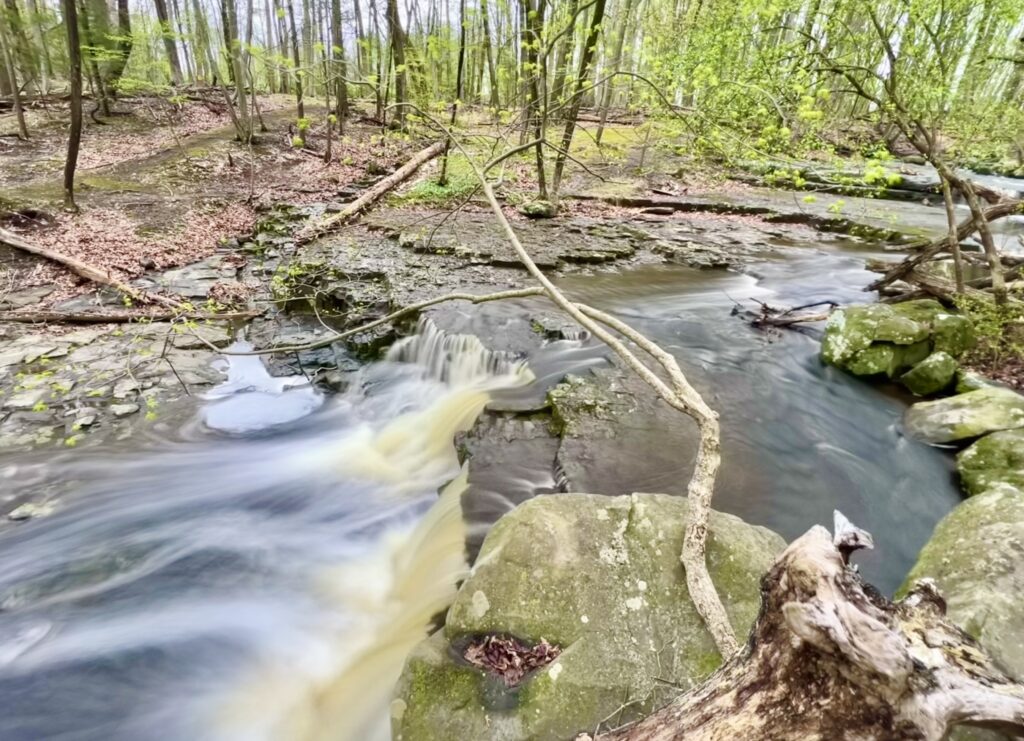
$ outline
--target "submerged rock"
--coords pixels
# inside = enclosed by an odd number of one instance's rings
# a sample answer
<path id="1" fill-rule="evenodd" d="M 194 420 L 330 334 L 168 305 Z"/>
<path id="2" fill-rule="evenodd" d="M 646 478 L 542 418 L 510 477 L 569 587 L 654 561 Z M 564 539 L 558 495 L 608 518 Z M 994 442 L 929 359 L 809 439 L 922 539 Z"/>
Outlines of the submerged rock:
<path id="1" fill-rule="evenodd" d="M 930 443 L 945 443 L 976 438 L 993 432 L 1024 427 L 1024 396 L 1006 388 L 998 387 L 988 387 L 942 399 L 914 404 L 906 413 L 905 426 L 910 435 Z"/>
<path id="2" fill-rule="evenodd" d="M 998 432 L 985 436 L 957 455 L 957 466 L 963 486 L 969 494 L 977 495 L 994 486 L 1004 483 L 1024 490 L 1024 428 Z"/>
<path id="3" fill-rule="evenodd" d="M 1024 680 L 1024 602 L 1024 559 L 1024 490 L 1005 484 L 998 484 L 960 504 L 943 519 L 922 551 L 900 592 L 904 594 L 915 580 L 928 577 L 935 580 L 947 603 L 949 617 L 980 642 L 989 654 L 1017 681 Z"/>
<path id="4" fill-rule="evenodd" d="M 689 598 L 679 557 L 687 512 L 686 499 L 656 494 L 610 497 L 580 494 L 561 494 L 534 498 L 503 517 L 488 535 L 472 573 L 449 611 L 445 628 L 420 645 L 408 659 L 393 707 L 393 738 L 418 741 L 488 738 L 516 739 L 569 738 L 607 722 L 614 724 L 642 715 L 677 692 L 698 683 L 721 663 L 721 658 Z M 708 566 L 738 635 L 746 636 L 759 608 L 759 581 L 785 543 L 777 534 L 725 514 L 712 512 L 708 548 Z M 472 665 L 465 655 L 479 651 L 481 637 L 498 635 L 513 638 L 522 646 L 552 645 L 555 658 L 510 687 L 503 676 Z"/>
<path id="5" fill-rule="evenodd" d="M 951 355 L 944 351 L 938 351 L 930 355 L 900 377 L 900 381 L 914 394 L 920 396 L 928 396 L 939 392 L 949 387 L 953 381 L 958 366 L 957 362 Z"/>

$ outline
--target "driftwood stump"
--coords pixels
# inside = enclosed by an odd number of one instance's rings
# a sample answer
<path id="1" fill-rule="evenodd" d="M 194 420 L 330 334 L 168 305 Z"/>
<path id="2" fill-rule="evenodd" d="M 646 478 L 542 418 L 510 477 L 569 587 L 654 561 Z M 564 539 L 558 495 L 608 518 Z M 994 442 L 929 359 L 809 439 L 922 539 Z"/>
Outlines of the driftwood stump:
<path id="1" fill-rule="evenodd" d="M 902 601 L 891 603 L 865 582 L 847 562 L 851 551 L 872 545 L 870 535 L 852 526 L 837 512 L 837 533 L 833 538 L 824 527 L 816 526 L 785 549 L 762 582 L 762 607 L 746 646 L 704 683 L 637 724 L 598 736 L 603 741 L 731 739 L 770 739 L 774 741 L 816 739 L 941 739 L 953 724 L 967 723 L 1012 733 L 1024 732 L 1024 689 L 999 670 L 971 637 L 945 619 L 945 603 L 931 580 L 921 580 Z"/>

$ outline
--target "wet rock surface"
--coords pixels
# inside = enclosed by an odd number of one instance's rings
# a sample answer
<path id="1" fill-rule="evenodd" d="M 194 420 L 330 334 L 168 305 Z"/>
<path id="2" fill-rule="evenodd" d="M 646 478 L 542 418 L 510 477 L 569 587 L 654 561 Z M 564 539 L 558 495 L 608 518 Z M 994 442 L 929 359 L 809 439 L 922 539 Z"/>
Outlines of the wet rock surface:
<path id="1" fill-rule="evenodd" d="M 998 387 L 988 387 L 942 399 L 915 404 L 906 413 L 904 422 L 908 433 L 921 440 L 937 444 L 973 439 L 997 431 L 1024 428 L 1024 396 L 1009 389 Z"/>
<path id="2" fill-rule="evenodd" d="M 1024 681 L 1024 602 L 1019 598 L 1024 591 L 1024 565 L 1020 556 L 1024 551 L 1024 490 L 1005 483 L 997 483 L 962 503 L 940 522 L 901 591 L 905 592 L 916 578 L 934 578 L 947 603 L 949 617 L 978 640 L 993 658 L 1015 679 Z"/>
<path id="3" fill-rule="evenodd" d="M 982 438 L 958 454 L 957 459 L 957 469 L 960 475 L 962 484 L 966 492 L 973 495 L 979 494 L 999 484 L 1007 484 L 1024 491 L 1024 428 L 993 433 Z"/>
<path id="4" fill-rule="evenodd" d="M 534 498 L 502 518 L 487 537 L 476 566 L 449 611 L 445 628 L 420 645 L 408 659 L 392 709 L 394 737 L 404 739 L 502 738 L 572 738 L 576 733 L 628 721 L 700 681 L 722 662 L 689 598 L 678 558 L 688 507 L 682 498 L 656 494 L 607 497 L 580 493 Z M 708 567 L 738 634 L 747 633 L 759 606 L 759 579 L 785 544 L 778 535 L 723 513 L 711 514 Z M 462 659 L 466 644 L 486 635 L 511 636 L 524 645 L 538 645 L 542 639 L 562 650 L 556 658 L 510 687 L 497 675 Z"/>

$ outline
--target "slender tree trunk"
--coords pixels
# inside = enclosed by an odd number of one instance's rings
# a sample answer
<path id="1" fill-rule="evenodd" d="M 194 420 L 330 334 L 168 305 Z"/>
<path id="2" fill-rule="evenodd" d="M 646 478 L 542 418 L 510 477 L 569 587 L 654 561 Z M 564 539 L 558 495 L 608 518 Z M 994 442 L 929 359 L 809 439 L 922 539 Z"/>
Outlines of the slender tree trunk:
<path id="1" fill-rule="evenodd" d="M 545 169 L 543 137 L 544 131 L 541 92 L 542 68 L 540 56 L 540 49 L 543 42 L 544 0 L 524 0 L 528 33 L 525 38 L 527 45 L 526 59 L 530 69 L 524 72 L 528 97 L 528 124 L 534 138 L 537 142 L 535 146 L 535 159 L 539 198 L 547 201 L 548 195 Z"/>
<path id="2" fill-rule="evenodd" d="M 950 185 L 946 178 L 941 178 L 941 183 L 949 233 L 949 248 L 953 257 L 956 287 L 957 293 L 964 293 L 964 281 L 963 266 L 958 235 L 958 225 L 955 214 L 955 210 Z"/>
<path id="3" fill-rule="evenodd" d="M 375 41 L 374 47 L 376 51 L 376 84 L 374 88 L 375 102 L 375 114 L 377 119 L 383 121 L 384 119 L 384 105 L 382 93 L 382 86 L 384 85 L 383 50 L 379 22 L 379 16 L 376 5 L 375 0 L 369 0 L 370 15 L 371 23 L 373 27 L 373 37 Z"/>
<path id="4" fill-rule="evenodd" d="M 9 28 L 10 42 L 22 74 L 26 81 L 34 79 L 37 73 L 35 58 L 25 30 L 23 20 L 16 0 L 5 0 L 6 12 L 6 24 Z"/>
<path id="5" fill-rule="evenodd" d="M 459 6 L 460 34 L 456 78 L 456 95 L 452 105 L 452 110 L 448 128 L 454 128 L 457 118 L 458 107 L 463 94 L 464 61 L 466 46 L 466 31 L 467 21 L 465 17 L 465 0 L 460 0 Z M 447 173 L 448 159 L 451 143 L 450 139 L 446 139 L 444 151 L 438 181 L 439 185 L 444 186 L 447 182 Z"/>
<path id="6" fill-rule="evenodd" d="M 118 36 L 115 45 L 116 56 L 109 64 L 105 81 L 107 93 L 111 98 L 116 97 L 117 87 L 129 60 L 133 45 L 129 5 L 128 0 L 117 0 Z"/>
<path id="7" fill-rule="evenodd" d="M 109 103 L 106 95 L 104 81 L 96 57 L 97 41 L 93 36 L 89 10 L 86 3 L 82 0 L 79 10 L 82 30 L 86 46 L 89 50 L 85 57 L 92 86 L 97 99 L 98 107 L 103 116 L 110 117 Z M 90 113 L 95 120 L 96 108 Z"/>
<path id="8" fill-rule="evenodd" d="M 40 53 L 41 62 L 40 67 L 41 86 L 44 93 L 49 90 L 50 79 L 53 75 L 52 63 L 44 31 L 42 15 L 37 0 L 28 0 L 27 5 L 34 43 Z"/>
<path id="9" fill-rule="evenodd" d="M 281 59 L 287 59 L 289 55 L 289 37 L 287 21 L 287 15 L 282 5 L 282 0 L 273 0 L 277 22 L 277 33 L 280 46 L 278 50 L 278 54 Z M 287 70 L 282 68 L 280 79 L 280 86 L 279 91 L 282 93 L 288 93 L 291 89 L 288 78 L 289 74 Z M 294 77 L 295 72 L 291 72 L 292 76 Z"/>
<path id="10" fill-rule="evenodd" d="M 74 199 L 74 180 L 78 157 L 82 130 L 82 98 L 81 53 L 78 26 L 77 9 L 74 0 L 61 0 L 63 10 L 69 58 L 70 108 L 70 128 L 64 172 L 64 205 L 66 209 L 77 212 L 78 208 Z"/>
<path id="11" fill-rule="evenodd" d="M 366 37 L 361 6 L 359 0 L 353 0 L 353 4 L 356 28 L 357 51 L 356 60 L 357 73 L 361 78 L 366 77 L 369 66 L 366 62 L 367 49 L 366 48 Z"/>
<path id="12" fill-rule="evenodd" d="M 387 20 L 389 33 L 391 41 L 391 51 L 395 69 L 395 101 L 397 105 L 394 119 L 398 127 L 404 129 L 406 112 L 403 104 L 408 103 L 407 92 L 407 76 L 405 52 L 405 39 L 399 16 L 397 0 L 387 0 Z"/>
<path id="13" fill-rule="evenodd" d="M 26 140 L 30 138 L 24 114 L 20 88 L 18 82 L 10 41 L 5 24 L 0 21 L 0 80 L 4 80 L 12 91 L 13 107 L 19 127 L 19 138 Z"/>
<path id="14" fill-rule="evenodd" d="M 551 190 L 555 199 L 557 199 L 566 160 L 566 155 L 570 149 L 577 118 L 582 100 L 582 96 L 600 34 L 605 11 L 605 0 L 596 0 L 592 13 L 591 20 L 584 47 L 581 52 L 579 69 L 572 98 L 568 106 L 560 152 L 556 157 Z"/>
<path id="15" fill-rule="evenodd" d="M 165 0 L 154 0 L 157 15 L 162 37 L 170 66 L 171 78 L 174 85 L 182 85 L 182 73 L 176 44 L 173 36 L 173 32 Z"/>
<path id="16" fill-rule="evenodd" d="M 230 65 L 233 71 L 236 93 L 236 100 L 238 108 L 238 122 L 237 133 L 239 141 L 244 144 L 251 143 L 253 130 L 248 100 L 246 77 L 242 59 L 242 52 L 238 29 L 237 10 L 234 0 L 222 0 L 223 14 L 226 22 L 225 33 L 229 41 L 228 52 Z"/>
<path id="17" fill-rule="evenodd" d="M 487 0 L 480 0 L 480 9 L 483 26 L 483 44 L 486 57 L 487 68 L 489 79 L 489 94 L 490 106 L 496 110 L 500 107 L 499 89 L 497 72 L 491 40 L 491 34 L 489 18 L 489 11 L 487 5 Z"/>
<path id="18" fill-rule="evenodd" d="M 267 89 L 269 93 L 273 93 L 277 88 L 273 57 L 276 51 L 276 46 L 274 36 L 274 26 L 270 0 L 264 0 L 263 10 L 264 12 L 264 40 L 266 62 L 265 67 L 265 73 L 267 77 Z"/>
<path id="19" fill-rule="evenodd" d="M 346 77 L 347 74 L 343 43 L 341 5 L 340 0 L 331 0 L 331 71 L 335 79 L 335 114 L 338 120 L 339 133 L 344 133 L 344 121 L 348 118 L 349 112 Z"/>
<path id="20" fill-rule="evenodd" d="M 555 61 L 555 73 L 556 77 L 551 89 L 551 97 L 554 104 L 562 103 L 565 91 L 565 84 L 572 61 L 572 52 L 576 34 L 574 28 L 565 33 L 558 45 Z M 570 0 L 569 13 L 569 19 L 575 19 L 579 8 L 579 0 Z M 575 20 L 571 21 L 575 27 Z"/>
<path id="21" fill-rule="evenodd" d="M 295 66 L 294 77 L 294 84 L 296 99 L 297 113 L 298 119 L 304 119 L 303 84 L 303 80 L 304 76 L 301 69 L 300 50 L 294 12 L 294 0 L 287 0 L 288 4 L 293 62 Z"/>
<path id="22" fill-rule="evenodd" d="M 181 46 L 181 54 L 184 60 L 185 68 L 189 81 L 194 81 L 196 78 L 196 73 L 192 59 L 195 55 L 189 53 L 189 45 L 182 39 Z M 171 0 L 174 20 L 177 26 L 179 36 L 183 39 L 188 38 L 183 22 L 182 14 L 180 9 L 178 0 Z"/>
<path id="23" fill-rule="evenodd" d="M 618 20 L 619 26 L 617 35 L 614 44 L 613 56 L 608 74 L 618 71 L 622 60 L 623 48 L 630 17 L 633 7 L 633 0 L 626 0 L 622 15 Z M 601 105 L 600 122 L 595 135 L 595 143 L 600 145 L 611 106 L 615 79 L 611 78 L 604 83 L 603 98 Z"/>

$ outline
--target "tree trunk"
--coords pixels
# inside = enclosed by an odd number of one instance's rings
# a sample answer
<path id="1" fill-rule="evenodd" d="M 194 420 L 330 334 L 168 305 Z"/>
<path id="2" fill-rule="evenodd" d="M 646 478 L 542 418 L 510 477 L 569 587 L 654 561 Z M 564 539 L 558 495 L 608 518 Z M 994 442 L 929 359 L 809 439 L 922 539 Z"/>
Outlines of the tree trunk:
<path id="1" fill-rule="evenodd" d="M 357 48 L 356 61 L 357 73 L 360 78 L 365 78 L 370 65 L 366 63 L 366 57 L 368 51 L 366 47 L 367 43 L 361 7 L 359 0 L 353 0 L 353 4 L 356 27 L 356 34 Z"/>
<path id="2" fill-rule="evenodd" d="M 584 47 L 581 53 L 580 64 L 573 95 L 568 107 L 561 146 L 561 151 L 556 158 L 551 190 L 554 198 L 557 198 L 560 186 L 567 154 L 570 150 L 577 117 L 582 101 L 582 96 L 600 34 L 605 11 L 605 0 L 596 0 Z"/>
<path id="3" fill-rule="evenodd" d="M 189 49 L 189 45 L 185 43 L 184 39 L 188 38 L 183 22 L 182 14 L 180 8 L 178 0 L 172 0 L 171 11 L 172 9 L 174 21 L 177 25 L 178 33 L 181 38 L 181 55 L 184 60 L 185 68 L 189 81 L 195 81 L 196 77 L 196 73 L 193 61 L 195 56 L 194 51 L 190 56 Z"/>
<path id="4" fill-rule="evenodd" d="M 770 739 L 774 741 L 802 741 L 806 739 L 918 740 L 939 741 L 953 725 L 963 723 L 1006 731 L 1024 731 L 1024 687 L 1005 676 L 970 636 L 945 619 L 945 603 L 931 580 L 919 581 L 904 600 L 892 604 L 866 583 L 848 564 L 849 553 L 860 547 L 871 547 L 871 536 L 849 524 L 838 512 L 835 537 L 818 525 L 787 547 L 762 581 L 762 607 L 746 646 L 703 684 L 637 724 L 598 736 L 603 741 L 707 741 L 723 739 Z"/>
<path id="5" fill-rule="evenodd" d="M 454 128 L 457 118 L 458 107 L 463 96 L 463 85 L 464 61 L 466 46 L 466 35 L 465 0 L 459 0 L 460 38 L 457 63 L 456 84 L 456 95 L 452 105 L 452 110 L 448 128 Z M 443 187 L 447 182 L 447 166 L 451 143 L 450 139 L 446 139 L 438 182 Z"/>
<path id="6" fill-rule="evenodd" d="M 949 249 L 953 257 L 956 287 L 957 294 L 964 292 L 964 280 L 962 256 L 960 250 L 955 210 L 950 185 L 946 179 L 942 178 L 941 183 L 949 233 Z"/>
<path id="7" fill-rule="evenodd" d="M 32 80 L 36 75 L 36 62 L 24 26 L 17 0 L 5 0 L 6 14 L 6 21 L 10 34 L 10 42 L 22 74 L 26 80 Z"/>
<path id="8" fill-rule="evenodd" d="M 296 98 L 297 116 L 300 120 L 305 118 L 304 113 L 303 90 L 303 74 L 301 69 L 300 50 L 294 12 L 294 0 L 287 0 L 290 25 L 291 42 L 294 68 L 294 85 Z"/>
<path id="9" fill-rule="evenodd" d="M 389 33 L 391 41 L 391 49 L 395 72 L 395 102 L 397 106 L 394 120 L 399 128 L 404 129 L 406 112 L 403 104 L 408 103 L 407 92 L 407 77 L 405 51 L 405 38 L 400 21 L 397 0 L 387 0 L 386 13 Z"/>
<path id="10" fill-rule="evenodd" d="M 275 48 L 273 15 L 271 9 L 270 0 L 264 0 L 264 4 L 263 8 L 264 14 L 264 39 L 266 63 L 265 66 L 265 73 L 267 77 L 267 88 L 268 92 L 272 93 L 277 90 L 275 76 L 275 70 L 273 61 L 273 57 L 276 50 Z"/>
<path id="11" fill-rule="evenodd" d="M 110 117 L 110 109 L 106 94 L 106 87 L 96 57 L 96 52 L 98 45 L 93 33 L 89 10 L 84 0 L 82 0 L 80 10 L 80 20 L 85 43 L 88 51 L 85 57 L 88 67 L 88 71 L 96 97 L 98 108 L 105 117 Z M 91 115 L 95 121 L 96 107 L 91 111 Z"/>
<path id="12" fill-rule="evenodd" d="M 618 33 L 614 43 L 614 49 L 609 74 L 618 71 L 621 61 L 626 33 L 633 5 L 633 0 L 625 0 L 625 5 L 622 17 L 618 20 L 619 24 Z M 600 122 L 595 135 L 595 144 L 600 145 L 612 100 L 615 78 L 605 81 L 601 105 Z"/>
<path id="13" fill-rule="evenodd" d="M 222 0 L 223 13 L 226 22 L 225 33 L 229 40 L 228 52 L 230 65 L 233 71 L 233 78 L 235 82 L 236 98 L 238 109 L 238 123 L 236 127 L 236 133 L 240 143 L 247 144 L 251 142 L 253 131 L 251 112 L 249 109 L 245 69 L 243 69 L 241 43 L 239 39 L 237 16 L 237 10 L 235 6 L 235 0 Z"/>
<path id="14" fill-rule="evenodd" d="M 541 88 L 543 79 L 540 52 L 543 42 L 544 0 L 523 0 L 526 9 L 528 50 L 525 57 L 530 69 L 524 72 L 528 94 L 527 107 L 528 112 L 527 123 L 536 143 L 534 148 L 536 172 L 538 183 L 538 197 L 543 200 L 548 199 L 544 154 L 544 114 L 542 110 Z"/>
<path id="15" fill-rule="evenodd" d="M 46 40 L 42 17 L 36 0 L 28 0 L 27 7 L 34 41 L 36 46 L 40 51 L 41 59 L 40 71 L 43 94 L 48 93 L 50 79 L 53 75 L 53 70 L 51 58 Z"/>
<path id="16" fill-rule="evenodd" d="M 13 55 L 11 51 L 11 42 L 6 32 L 5 24 L 0 21 L 0 78 L 12 91 L 13 108 L 15 113 L 19 129 L 19 138 L 26 140 L 30 138 L 25 118 L 21 95 L 21 91 L 18 81 Z"/>
<path id="17" fill-rule="evenodd" d="M 67 37 L 69 60 L 70 108 L 70 126 L 63 180 L 64 196 L 64 208 L 77 212 L 78 208 L 74 198 L 74 179 L 80 145 L 82 126 L 82 98 L 81 53 L 78 28 L 77 8 L 74 0 L 61 0 Z"/>
<path id="18" fill-rule="evenodd" d="M 177 49 L 167 8 L 166 0 L 154 0 L 155 7 L 161 32 L 170 67 L 172 83 L 176 85 L 182 85 L 182 74 Z"/>
<path id="19" fill-rule="evenodd" d="M 555 60 L 555 79 L 551 89 L 551 99 L 555 105 L 561 103 L 564 95 L 565 82 L 568 76 L 568 72 L 571 65 L 572 51 L 575 38 L 575 18 L 579 11 L 579 0 L 570 0 L 569 15 L 572 28 L 565 33 L 558 45 Z"/>
<path id="20" fill-rule="evenodd" d="M 111 61 L 107 71 L 105 82 L 107 94 L 111 97 L 116 97 L 117 87 L 129 60 L 133 45 L 129 4 L 127 0 L 117 0 L 118 36 L 115 45 L 115 58 Z"/>
<path id="21" fill-rule="evenodd" d="M 344 133 L 344 121 L 349 117 L 349 109 L 346 78 L 347 74 L 343 43 L 341 5 L 339 0 L 331 0 L 331 57 L 332 61 L 331 68 L 332 73 L 335 78 L 335 114 L 338 121 L 339 133 Z"/>
<path id="22" fill-rule="evenodd" d="M 488 9 L 486 0 L 480 0 L 480 9 L 483 26 L 483 45 L 486 58 L 489 86 L 489 96 L 490 106 L 497 110 L 500 106 L 498 78 L 491 38 L 491 34 Z"/>

